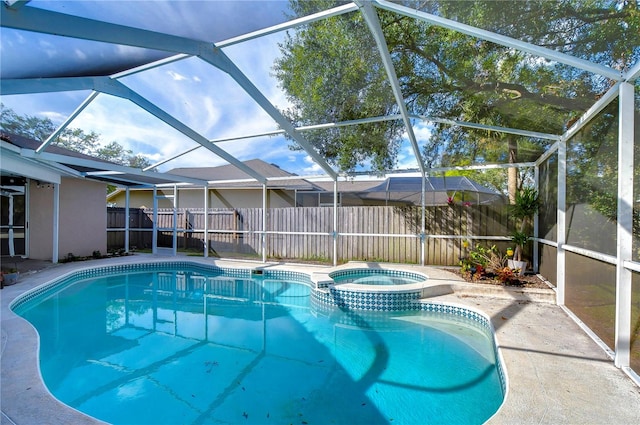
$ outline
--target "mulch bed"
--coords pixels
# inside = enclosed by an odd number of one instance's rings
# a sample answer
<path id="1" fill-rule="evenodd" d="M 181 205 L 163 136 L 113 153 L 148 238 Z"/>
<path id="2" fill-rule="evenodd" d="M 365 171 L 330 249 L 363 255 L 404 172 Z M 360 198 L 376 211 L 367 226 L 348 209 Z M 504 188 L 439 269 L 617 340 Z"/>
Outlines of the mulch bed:
<path id="1" fill-rule="evenodd" d="M 516 276 L 508 282 L 502 282 L 497 279 L 495 275 L 488 273 L 484 275 L 479 279 L 475 279 L 467 274 L 460 273 L 460 269 L 447 269 L 447 270 L 459 276 L 468 282 L 472 283 L 503 286 L 522 288 L 531 288 L 550 289 L 549 285 L 538 277 L 537 275 L 531 274 L 526 274 L 523 276 Z"/>

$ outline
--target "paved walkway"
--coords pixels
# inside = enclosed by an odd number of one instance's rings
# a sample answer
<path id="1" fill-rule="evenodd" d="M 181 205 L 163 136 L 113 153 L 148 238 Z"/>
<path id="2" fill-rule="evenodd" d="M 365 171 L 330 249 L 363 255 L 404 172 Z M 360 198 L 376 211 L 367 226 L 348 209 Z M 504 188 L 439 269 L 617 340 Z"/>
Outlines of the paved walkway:
<path id="1" fill-rule="evenodd" d="M 478 296 L 473 292 L 457 291 L 432 298 L 433 302 L 451 302 L 472 307 L 483 311 L 490 316 L 494 325 L 508 375 L 508 394 L 502 407 L 488 423 L 496 424 L 640 424 L 640 388 L 620 370 L 616 368 L 603 350 L 559 307 L 547 302 L 531 302 L 524 293 L 514 297 Z M 137 255 L 115 259 L 53 265 L 45 264 L 22 273 L 19 284 L 6 287 L 0 292 L 1 336 L 0 356 L 1 366 L 1 392 L 0 405 L 2 413 L 0 425 L 60 424 L 96 424 L 101 423 L 60 403 L 51 396 L 40 379 L 37 362 L 37 335 L 31 326 L 8 309 L 9 303 L 19 294 L 78 268 L 94 267 L 120 263 L 162 260 L 158 257 Z M 465 286 L 455 275 L 436 268 L 404 266 L 424 272 L 439 283 Z M 307 272 L 326 271 L 328 267 L 308 265 L 289 265 L 288 268 Z M 251 267 L 247 262 L 217 261 L 227 267 Z M 189 257 L 189 260 L 213 264 L 214 260 Z"/>

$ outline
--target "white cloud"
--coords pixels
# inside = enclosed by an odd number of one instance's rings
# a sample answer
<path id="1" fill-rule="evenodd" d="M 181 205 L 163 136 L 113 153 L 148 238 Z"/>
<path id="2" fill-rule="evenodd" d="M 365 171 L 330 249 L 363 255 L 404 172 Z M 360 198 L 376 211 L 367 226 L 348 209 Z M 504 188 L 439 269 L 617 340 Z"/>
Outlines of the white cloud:
<path id="1" fill-rule="evenodd" d="M 74 49 L 74 53 L 76 58 L 82 61 L 85 61 L 87 58 L 88 57 L 86 53 L 79 49 Z"/>
<path id="2" fill-rule="evenodd" d="M 170 70 L 166 72 L 174 81 L 181 81 L 188 80 L 188 78 L 176 72 Z"/>
<path id="3" fill-rule="evenodd" d="M 132 46 L 121 45 L 117 45 L 113 47 L 115 53 L 123 58 L 129 59 L 142 58 L 146 58 L 148 52 L 144 49 Z"/>
<path id="4" fill-rule="evenodd" d="M 403 140 L 398 153 L 396 167 L 398 169 L 414 169 L 418 168 L 418 162 L 416 156 L 412 147 L 408 140 Z"/>
<path id="5" fill-rule="evenodd" d="M 220 118 L 222 114 L 215 104 L 214 100 L 210 97 L 203 97 L 203 108 L 200 115 L 202 115 L 203 122 L 202 127 L 206 129 L 209 129 L 213 127 L 218 123 Z"/>
<path id="6" fill-rule="evenodd" d="M 431 136 L 432 132 L 431 126 L 423 122 L 419 122 L 414 124 L 414 133 L 419 143 L 428 141 Z"/>
<path id="7" fill-rule="evenodd" d="M 58 51 L 53 44 L 45 40 L 41 39 L 40 38 L 39 45 L 39 46 L 43 53 L 50 59 L 55 57 L 58 55 Z"/>
<path id="8" fill-rule="evenodd" d="M 47 118 L 53 122 L 53 123 L 62 122 L 67 118 L 67 116 L 59 112 L 55 111 L 44 111 L 39 114 L 40 118 L 41 117 Z"/>
<path id="9" fill-rule="evenodd" d="M 174 155 L 195 142 L 188 142 L 187 138 L 147 112 L 125 100 L 111 97 L 107 95 L 101 95 L 93 102 L 71 123 L 71 127 L 81 127 L 85 132 L 94 131 L 101 135 L 101 141 L 106 144 L 115 141 L 137 154 L 153 157 L 159 154 L 163 158 Z"/>
<path id="10" fill-rule="evenodd" d="M 416 158 L 416 154 L 409 140 L 407 131 L 401 135 L 402 142 L 398 152 L 396 167 L 398 169 L 418 169 L 418 159 Z M 431 135 L 431 129 L 430 125 L 422 121 L 416 121 L 413 125 L 413 131 L 419 148 L 421 148 L 429 139 Z"/>
<path id="11" fill-rule="evenodd" d="M 2 96 L 2 103 L 8 108 L 12 109 L 16 114 L 26 116 L 34 116 L 40 118 L 49 118 L 56 125 L 61 124 L 90 93 L 87 91 L 74 91 L 72 92 L 48 93 Z"/>
<path id="12" fill-rule="evenodd" d="M 273 66 L 275 61 L 281 54 L 278 44 L 284 40 L 285 35 L 284 31 L 246 42 L 240 45 L 233 45 L 223 50 L 256 86 L 269 100 L 272 104 L 281 110 L 287 109 L 290 105 L 283 90 L 279 86 L 279 82 L 272 74 Z"/>
<path id="13" fill-rule="evenodd" d="M 321 166 L 315 162 L 311 156 L 305 154 L 304 158 L 304 162 L 306 166 L 302 169 L 302 173 L 299 174 L 308 175 L 321 174 L 325 174 L 325 173 Z"/>
<path id="14" fill-rule="evenodd" d="M 142 96 L 204 137 L 213 139 L 263 133 L 278 129 L 276 122 L 227 74 L 194 56 L 183 60 L 126 77 L 120 80 Z M 167 159 L 198 145 L 192 140 L 129 101 L 102 94 L 69 125 L 100 134 L 103 144 L 115 141 L 155 162 Z M 280 53 L 277 44 L 285 34 L 278 33 L 224 49 L 226 53 L 274 106 L 282 110 L 290 106 L 285 94 L 278 86 L 278 81 L 271 75 L 274 60 Z M 324 174 L 324 170 L 304 151 L 291 151 L 285 136 L 269 137 L 264 136 L 219 143 L 219 147 L 240 160 L 259 158 L 276 164 L 288 171 L 307 175 Z M 143 2 L 132 2 L 133 10 L 122 11 L 123 24 L 146 28 L 160 24 L 162 16 L 172 16 L 176 11 L 185 12 L 189 9 L 186 4 L 155 2 L 152 6 Z M 68 103 L 62 108 L 54 108 L 50 100 L 29 102 L 29 113 L 48 117 L 57 123 L 62 122 L 83 100 L 79 97 L 65 99 Z M 183 166 L 208 166 L 221 165 L 226 162 L 202 147 L 164 165 L 161 169 Z M 208 32 L 212 34 L 219 30 L 208 18 L 201 20 L 199 27 L 187 28 L 173 20 L 161 29 L 172 33 L 190 36 L 188 32 Z M 110 50 L 123 58 L 134 59 L 143 57 L 144 49 L 128 46 L 109 46 Z M 115 12 L 105 3 L 98 2 L 95 7 L 77 6 L 86 8 L 81 15 L 89 17 L 101 17 L 103 12 Z M 83 42 L 72 52 L 80 59 L 94 58 L 101 54 L 100 50 L 80 50 L 87 45 Z M 228 23 L 227 33 L 242 32 L 244 26 L 255 25 L 257 21 L 245 18 L 241 23 Z M 41 47 L 49 58 L 57 55 L 56 46 L 43 40 Z M 260 5 L 240 5 L 257 13 L 257 8 L 267 8 L 272 15 L 274 4 Z M 208 7 L 240 7 L 236 1 Z M 151 8 L 152 14 L 134 13 L 139 8 Z M 64 94 L 56 94 L 57 98 L 65 98 Z M 53 2 L 52 8 L 60 7 Z"/>

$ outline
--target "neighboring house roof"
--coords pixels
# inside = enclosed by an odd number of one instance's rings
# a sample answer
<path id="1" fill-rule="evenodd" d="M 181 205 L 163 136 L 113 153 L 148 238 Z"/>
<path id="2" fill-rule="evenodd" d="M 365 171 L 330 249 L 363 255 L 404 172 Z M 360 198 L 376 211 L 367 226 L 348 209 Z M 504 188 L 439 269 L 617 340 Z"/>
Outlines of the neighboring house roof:
<path id="1" fill-rule="evenodd" d="M 210 189 L 262 189 L 262 184 L 256 181 L 255 179 L 233 165 L 228 164 L 215 167 L 193 167 L 175 168 L 167 171 L 166 174 L 179 176 L 211 182 Z M 258 173 L 268 178 L 273 177 L 296 177 L 296 174 L 290 173 L 273 164 L 271 164 L 259 159 L 253 159 L 242 162 Z M 271 189 L 302 190 L 310 190 L 314 191 L 321 190 L 316 185 L 301 178 L 294 178 L 289 180 L 280 180 L 268 182 L 267 187 Z M 107 201 L 111 201 L 124 190 L 118 189 L 107 195 Z M 139 190 L 149 190 L 149 188 L 143 188 Z M 244 181 L 232 181 L 234 180 L 246 180 Z"/>
<path id="2" fill-rule="evenodd" d="M 177 168 L 171 169 L 166 173 L 205 180 L 213 183 L 211 188 L 261 188 L 262 185 L 243 171 L 232 165 L 229 164 L 216 167 L 199 167 Z M 264 161 L 260 159 L 254 159 L 243 161 L 243 163 L 260 174 L 268 178 L 273 177 L 294 177 L 297 175 L 288 172 L 273 164 Z M 309 190 L 317 190 L 316 186 L 304 179 L 298 179 L 269 181 L 267 185 L 270 189 Z M 232 182 L 229 180 L 249 180 L 251 181 Z"/>
<path id="3" fill-rule="evenodd" d="M 231 164 L 212 167 L 197 167 L 175 168 L 168 171 L 168 173 L 212 181 L 213 180 L 225 180 L 252 179 L 252 177 Z M 266 162 L 260 159 L 253 159 L 242 162 L 246 165 L 257 172 L 267 177 L 290 177 L 296 175 L 283 170 L 275 165 Z"/>
<path id="4" fill-rule="evenodd" d="M 395 201 L 419 205 L 422 186 L 422 177 L 389 177 L 384 180 L 351 180 L 338 182 L 338 192 L 345 194 L 349 193 L 363 199 Z M 464 176 L 453 176 L 449 177 L 428 177 L 425 182 L 425 189 L 428 205 L 446 204 L 449 196 L 453 193 L 458 192 L 466 194 L 464 200 L 477 204 L 499 201 L 504 200 L 504 195 L 497 191 L 482 185 Z M 262 188 L 261 184 L 233 165 L 225 165 L 216 167 L 199 167 L 177 168 L 168 171 L 169 174 L 209 181 L 211 189 L 253 189 Z M 322 181 L 310 182 L 301 178 L 295 178 L 290 180 L 276 180 L 268 183 L 268 189 L 276 189 L 297 190 L 303 192 L 334 192 L 334 181 Z M 296 177 L 296 175 L 283 170 L 277 166 L 258 159 L 251 159 L 243 163 L 268 178 L 273 177 Z M 111 200 L 122 191 L 118 190 L 107 195 L 107 200 Z"/>
<path id="5" fill-rule="evenodd" d="M 351 193 L 363 199 L 370 199 L 396 201 L 420 204 L 420 194 L 422 190 L 422 177 L 389 177 L 382 181 L 378 180 L 339 182 L 338 191 L 342 193 Z M 474 203 L 484 203 L 504 200 L 504 195 L 497 191 L 482 185 L 464 176 L 450 176 L 448 177 L 427 177 L 425 181 L 425 193 L 427 197 L 428 204 L 446 204 L 450 194 L 457 192 L 466 194 L 465 200 Z M 327 191 L 333 191 L 333 182 L 317 182 L 316 185 Z"/>
<path id="6" fill-rule="evenodd" d="M 338 192 L 346 193 L 363 192 L 368 190 L 380 184 L 383 180 L 376 179 L 378 180 L 358 180 L 338 181 Z M 314 183 L 320 190 L 329 192 L 333 192 L 334 188 L 334 184 L 333 181 L 319 181 Z"/>

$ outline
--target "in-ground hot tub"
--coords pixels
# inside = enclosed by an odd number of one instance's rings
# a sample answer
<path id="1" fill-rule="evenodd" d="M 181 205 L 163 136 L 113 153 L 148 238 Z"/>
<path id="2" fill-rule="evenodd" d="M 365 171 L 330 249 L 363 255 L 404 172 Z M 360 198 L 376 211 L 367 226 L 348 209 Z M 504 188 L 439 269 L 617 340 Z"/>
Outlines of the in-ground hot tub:
<path id="1" fill-rule="evenodd" d="M 420 273 L 407 271 L 402 269 L 352 267 L 354 268 L 344 268 L 324 274 L 317 274 L 312 277 L 317 290 L 312 292 L 312 299 L 320 304 L 358 310 L 387 311 L 414 310 L 420 310 L 419 301 L 422 297 L 423 288 L 428 284 L 428 276 Z"/>
<path id="2" fill-rule="evenodd" d="M 405 285 L 423 282 L 427 280 L 426 276 L 416 273 L 398 270 L 382 269 L 347 269 L 329 273 L 329 276 L 334 280 L 335 284 L 343 284 L 350 283 L 362 285 Z"/>

